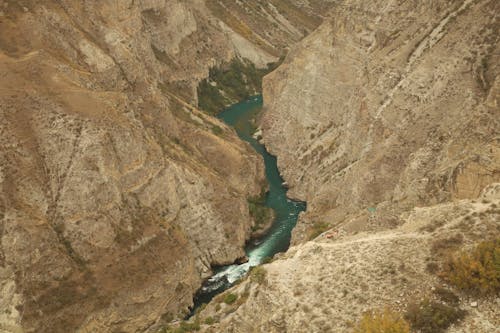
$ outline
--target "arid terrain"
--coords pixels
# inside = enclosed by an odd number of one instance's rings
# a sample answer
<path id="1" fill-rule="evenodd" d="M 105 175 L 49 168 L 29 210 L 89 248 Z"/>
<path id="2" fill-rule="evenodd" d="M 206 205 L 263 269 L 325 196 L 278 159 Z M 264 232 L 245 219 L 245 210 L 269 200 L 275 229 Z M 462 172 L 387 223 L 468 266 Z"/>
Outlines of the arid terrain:
<path id="1" fill-rule="evenodd" d="M 447 332 L 489 333 L 498 331 L 500 300 L 498 292 L 470 293 L 449 283 L 441 272 L 449 256 L 476 248 L 480 242 L 498 239 L 500 234 L 500 33 L 500 2 L 493 0 L 439 0 L 431 1 L 297 0 L 241 1 L 219 0 L 0 0 L 0 333 L 41 332 L 185 332 L 194 329 L 209 332 L 350 332 L 366 311 L 388 308 L 397 313 L 408 313 L 412 303 L 427 299 L 446 304 L 459 314 Z M 211 275 L 213 266 L 233 263 L 245 254 L 243 249 L 256 224 L 249 212 L 248 199 L 260 195 L 266 184 L 262 159 L 226 125 L 198 108 L 200 81 L 219 89 L 210 77 L 215 69 L 225 70 L 235 59 L 255 70 L 278 67 L 263 82 L 264 107 L 260 126 L 267 149 L 275 156 L 292 198 L 307 201 L 307 211 L 300 216 L 290 250 L 251 272 L 249 277 L 208 304 L 183 328 L 185 316 L 203 279 Z M 490 282 L 500 278 L 497 265 Z"/>
<path id="2" fill-rule="evenodd" d="M 256 279 L 256 274 L 227 292 L 238 296 L 236 303 L 226 304 L 224 296 L 215 299 L 199 316 L 203 319 L 210 318 L 217 323 L 211 326 L 203 324 L 202 331 L 215 332 L 349 332 L 364 312 L 388 306 L 402 313 L 411 304 L 427 298 L 436 299 L 439 295 L 436 291 L 449 290 L 447 285 L 429 269 L 433 264 L 440 261 L 447 250 L 468 247 L 482 240 L 485 235 L 499 234 L 499 209 L 493 207 L 500 207 L 500 183 L 490 186 L 477 201 L 463 200 L 426 207 L 416 208 L 401 215 L 402 225 L 390 230 L 352 234 L 334 233 L 334 237 L 329 239 L 323 236 L 311 241 L 295 246 L 272 262 L 261 267 L 263 277 Z M 499 315 L 500 299 L 494 295 L 486 297 L 457 293 L 458 301 L 454 305 L 468 312 L 462 322 L 449 328 L 448 332 L 496 332 L 500 324 Z"/>
<path id="3" fill-rule="evenodd" d="M 196 109 L 198 82 L 208 76 L 210 69 L 238 57 L 260 67 L 277 60 L 290 44 L 299 40 L 322 22 L 314 5 L 301 12 L 292 2 L 280 10 L 272 5 L 256 8 L 225 1 L 145 1 L 1 0 L 0 5 L 0 289 L 0 332 L 134 332 L 185 313 L 203 279 L 211 273 L 211 266 L 230 263 L 244 255 L 243 248 L 254 222 L 249 215 L 247 198 L 258 195 L 264 185 L 262 160 L 226 126 Z"/>
<path id="4" fill-rule="evenodd" d="M 293 245 L 289 251 L 258 270 L 245 281 L 212 302 L 199 316 L 199 321 L 210 319 L 202 329 L 211 332 L 351 332 L 364 313 L 388 307 L 397 313 L 408 313 L 411 304 L 429 299 L 445 305 L 435 292 L 456 293 L 454 306 L 468 314 L 445 329 L 451 332 L 498 332 L 500 300 L 496 291 L 487 294 L 467 293 L 441 279 L 447 258 L 461 251 L 470 251 L 482 241 L 498 238 L 500 234 L 499 188 L 500 172 L 499 44 L 500 8 L 497 1 L 438 1 L 426 2 L 345 0 L 335 5 L 324 23 L 292 49 L 280 68 L 264 78 L 264 112 L 261 126 L 266 147 L 278 157 L 278 165 L 290 187 L 292 197 L 307 201 L 308 207 L 294 230 Z M 445 330 L 420 330 L 412 327 L 412 332 L 441 332 Z M 493 281 L 499 282 L 500 274 L 496 265 Z"/>

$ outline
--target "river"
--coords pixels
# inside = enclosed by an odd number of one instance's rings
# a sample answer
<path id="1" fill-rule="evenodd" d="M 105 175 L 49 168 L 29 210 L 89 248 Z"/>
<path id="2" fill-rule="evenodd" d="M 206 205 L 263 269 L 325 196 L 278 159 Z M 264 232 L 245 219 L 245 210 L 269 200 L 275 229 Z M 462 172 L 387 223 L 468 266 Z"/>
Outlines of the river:
<path id="1" fill-rule="evenodd" d="M 269 190 L 266 195 L 265 206 L 272 208 L 276 214 L 273 224 L 265 236 L 259 239 L 248 243 L 245 250 L 249 260 L 246 264 L 235 265 L 237 264 L 214 268 L 214 275 L 206 281 L 195 296 L 194 310 L 202 304 L 207 303 L 216 295 L 231 287 L 238 280 L 246 275 L 250 268 L 258 265 L 268 258 L 272 257 L 277 253 L 286 251 L 289 247 L 292 230 L 295 226 L 299 213 L 306 209 L 306 203 L 289 199 L 286 195 L 287 190 L 283 185 L 283 181 L 278 170 L 276 157 L 268 153 L 264 146 L 252 137 L 255 128 L 252 121 L 261 109 L 263 103 L 262 96 L 258 95 L 229 107 L 218 115 L 218 118 L 234 128 L 241 139 L 249 143 L 264 158 L 266 176 L 269 186 Z"/>

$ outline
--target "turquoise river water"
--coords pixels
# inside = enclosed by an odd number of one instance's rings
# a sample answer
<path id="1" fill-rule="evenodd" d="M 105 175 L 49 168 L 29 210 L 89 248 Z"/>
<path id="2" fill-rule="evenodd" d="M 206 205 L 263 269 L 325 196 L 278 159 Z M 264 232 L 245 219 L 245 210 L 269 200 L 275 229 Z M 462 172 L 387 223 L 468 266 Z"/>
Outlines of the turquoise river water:
<path id="1" fill-rule="evenodd" d="M 248 142 L 264 158 L 266 176 L 269 186 L 269 190 L 266 195 L 265 205 L 273 209 L 275 213 L 275 218 L 272 226 L 265 236 L 260 239 L 254 240 L 248 243 L 245 250 L 249 260 L 246 264 L 235 265 L 237 264 L 214 268 L 214 275 L 204 283 L 202 287 L 195 296 L 195 305 L 193 310 L 202 304 L 208 302 L 216 295 L 231 287 L 238 280 L 246 275 L 251 268 L 260 264 L 266 259 L 272 257 L 277 253 L 286 251 L 289 247 L 292 230 L 295 226 L 299 213 L 306 209 L 306 203 L 289 199 L 286 194 L 287 190 L 283 185 L 283 180 L 278 170 L 276 157 L 269 154 L 263 145 L 252 137 L 254 126 L 252 120 L 261 109 L 263 103 L 262 96 L 259 95 L 231 106 L 219 114 L 218 118 L 234 128 L 241 139 Z"/>

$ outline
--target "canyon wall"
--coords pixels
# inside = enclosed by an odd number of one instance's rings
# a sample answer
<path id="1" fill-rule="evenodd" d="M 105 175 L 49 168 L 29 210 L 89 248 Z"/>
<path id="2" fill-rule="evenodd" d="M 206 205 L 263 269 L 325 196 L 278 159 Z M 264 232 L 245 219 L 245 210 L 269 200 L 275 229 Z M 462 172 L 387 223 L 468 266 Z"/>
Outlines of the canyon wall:
<path id="1" fill-rule="evenodd" d="M 244 255 L 243 248 L 254 223 L 249 215 L 247 197 L 258 195 L 265 184 L 262 160 L 226 126 L 196 110 L 196 87 L 212 67 L 238 57 L 247 59 L 260 67 L 277 60 L 285 49 L 319 24 L 319 17 L 312 12 L 322 7 L 299 1 L 307 13 L 294 16 L 271 4 L 252 9 L 261 16 L 258 25 L 249 16 L 235 27 L 233 18 L 249 12 L 244 3 L 229 7 L 222 1 L 200 1 L 151 0 L 143 1 L 1 0 L 0 5 L 0 272 L 0 332 L 128 332 L 142 330 L 162 320 L 169 320 L 186 311 L 202 279 L 210 274 L 212 265 L 228 264 Z M 297 14 L 296 4 L 284 8 Z M 302 29 L 302 20 L 307 20 L 309 25 Z M 264 36 L 266 29 L 275 35 Z"/>
<path id="2" fill-rule="evenodd" d="M 264 79 L 265 112 L 262 126 L 265 142 L 270 152 L 278 156 L 278 164 L 291 188 L 291 195 L 308 202 L 308 211 L 302 218 L 294 234 L 294 242 L 307 240 L 308 230 L 316 223 L 326 223 L 332 226 L 340 225 L 349 230 L 382 229 L 399 225 L 398 214 L 412 207 L 439 203 L 450 200 L 477 197 L 484 186 L 500 179 L 499 110 L 498 106 L 499 84 L 498 2 L 492 1 L 467 1 L 381 2 L 341 1 L 331 13 L 331 18 L 290 53 L 282 66 Z"/>

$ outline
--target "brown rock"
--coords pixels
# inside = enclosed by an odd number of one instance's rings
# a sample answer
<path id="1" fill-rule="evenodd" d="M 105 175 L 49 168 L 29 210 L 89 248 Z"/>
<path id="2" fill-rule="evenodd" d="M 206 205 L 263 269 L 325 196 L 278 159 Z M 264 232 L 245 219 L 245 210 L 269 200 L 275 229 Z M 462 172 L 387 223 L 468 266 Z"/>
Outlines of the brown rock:
<path id="1" fill-rule="evenodd" d="M 411 207 L 438 203 L 457 198 L 475 198 L 486 185 L 500 180 L 500 147 L 497 137 L 500 131 L 498 76 L 498 18 L 494 15 L 499 9 L 497 1 L 440 1 L 431 3 L 397 2 L 394 6 L 380 1 L 367 2 L 346 0 L 336 6 L 329 19 L 295 48 L 279 68 L 264 79 L 265 112 L 262 123 L 264 141 L 270 152 L 278 157 L 278 165 L 291 189 L 290 194 L 308 202 L 307 214 L 303 214 L 294 233 L 294 243 L 305 240 L 307 226 L 317 221 L 324 221 L 334 225 L 341 223 L 351 231 L 389 228 L 400 223 L 397 218 L 399 213 Z M 377 207 L 369 223 L 367 208 Z"/>
<path id="2" fill-rule="evenodd" d="M 250 59 L 259 67 L 277 59 L 288 44 L 299 39 L 319 23 L 298 32 L 301 16 L 288 20 L 284 16 L 269 40 L 262 37 L 275 23 L 267 14 L 254 7 L 260 23 L 245 18 L 252 36 L 243 36 L 213 5 L 214 1 L 113 1 L 109 0 L 19 1 L 0 1 L 0 273 L 0 330 L 35 332 L 129 332 L 143 329 L 163 318 L 175 317 L 192 303 L 192 296 L 213 265 L 227 264 L 244 255 L 243 247 L 251 232 L 252 221 L 248 212 L 247 197 L 259 194 L 264 177 L 262 160 L 226 126 L 194 109 L 197 83 L 208 75 L 209 68 L 238 56 Z M 239 4 L 230 8 L 230 15 L 238 17 L 247 11 Z M 223 128 L 220 136 L 215 135 L 214 127 Z M 308 8 L 306 16 L 313 16 L 314 8 Z"/>

